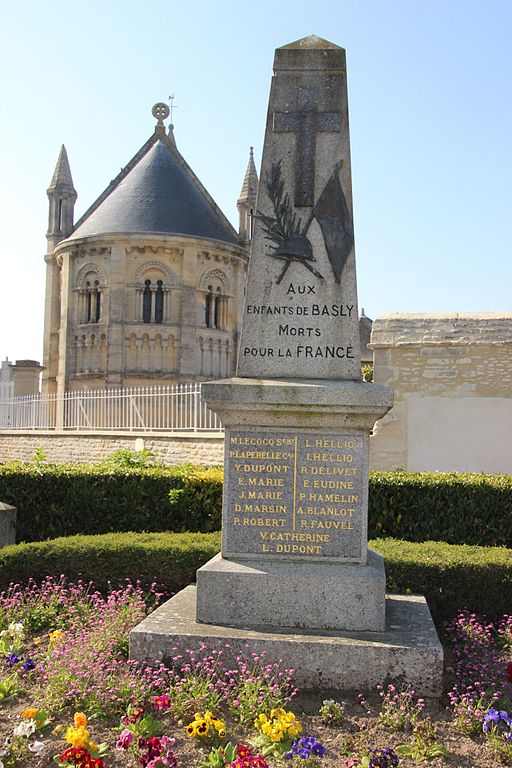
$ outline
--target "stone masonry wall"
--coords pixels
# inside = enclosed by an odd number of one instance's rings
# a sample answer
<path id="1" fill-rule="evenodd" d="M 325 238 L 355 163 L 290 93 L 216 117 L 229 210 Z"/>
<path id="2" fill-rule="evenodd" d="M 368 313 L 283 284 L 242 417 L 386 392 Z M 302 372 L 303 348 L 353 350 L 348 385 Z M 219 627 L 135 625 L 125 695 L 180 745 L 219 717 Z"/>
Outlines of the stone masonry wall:
<path id="1" fill-rule="evenodd" d="M 512 313 L 440 315 L 387 314 L 374 321 L 370 345 L 374 352 L 374 382 L 393 388 L 395 397 L 395 406 L 376 426 L 371 442 L 371 468 L 385 470 L 400 467 L 413 470 L 512 472 L 512 457 L 504 442 L 512 421 Z"/>
<path id="2" fill-rule="evenodd" d="M 224 435 L 215 434 L 211 435 L 189 436 L 113 433 L 39 432 L 9 431 L 0 430 L 0 462 L 13 460 L 30 461 L 39 446 L 48 454 L 48 460 L 55 462 L 98 463 L 120 448 L 134 450 L 143 447 L 155 452 L 164 463 L 171 466 L 189 463 L 199 465 L 223 464 Z"/>

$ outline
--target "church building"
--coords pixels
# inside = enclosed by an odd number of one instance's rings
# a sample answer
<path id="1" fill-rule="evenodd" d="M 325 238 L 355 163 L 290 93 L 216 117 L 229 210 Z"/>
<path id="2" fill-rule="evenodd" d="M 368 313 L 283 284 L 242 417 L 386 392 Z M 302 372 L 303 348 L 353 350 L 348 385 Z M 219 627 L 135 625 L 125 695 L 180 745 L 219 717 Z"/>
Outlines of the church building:
<path id="1" fill-rule="evenodd" d="M 49 212 L 43 372 L 43 390 L 46 394 L 75 390 L 182 383 L 231 376 L 235 374 L 236 354 L 258 181 L 252 149 L 238 205 L 241 225 L 237 233 L 176 148 L 172 125 L 163 125 L 170 112 L 166 104 L 156 104 L 151 112 L 157 121 L 154 133 L 75 225 L 74 220 L 75 192 L 66 150 L 63 145 L 48 192 Z"/>

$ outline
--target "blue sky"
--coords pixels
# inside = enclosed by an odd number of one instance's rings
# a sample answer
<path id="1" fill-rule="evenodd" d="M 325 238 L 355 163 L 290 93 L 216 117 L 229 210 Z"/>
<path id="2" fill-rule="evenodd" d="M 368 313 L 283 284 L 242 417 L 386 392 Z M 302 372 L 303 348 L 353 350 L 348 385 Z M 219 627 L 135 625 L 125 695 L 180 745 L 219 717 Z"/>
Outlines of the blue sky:
<path id="1" fill-rule="evenodd" d="M 313 32 L 347 49 L 359 304 L 372 319 L 386 312 L 512 311 L 512 256 L 512 3 L 508 0 L 322 0 L 262 0 L 258 3 L 156 0 L 146 4 L 114 0 L 29 2 L 4 4 L 0 16 L 2 171 L 2 297 L 0 303 L 0 356 L 42 359 L 47 203 L 46 193 L 62 142 L 67 146 L 77 197 L 76 220 L 154 131 L 151 106 L 175 93 L 175 135 L 179 149 L 227 216 L 237 225 L 236 203 L 252 144 L 259 167 L 274 49 Z"/>

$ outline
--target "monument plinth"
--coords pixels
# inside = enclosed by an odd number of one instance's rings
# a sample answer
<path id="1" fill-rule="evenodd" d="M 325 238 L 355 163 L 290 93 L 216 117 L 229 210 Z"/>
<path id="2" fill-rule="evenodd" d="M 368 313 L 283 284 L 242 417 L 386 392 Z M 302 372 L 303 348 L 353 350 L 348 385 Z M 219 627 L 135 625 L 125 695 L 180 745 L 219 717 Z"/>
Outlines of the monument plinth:
<path id="1" fill-rule="evenodd" d="M 189 588 L 154 613 L 132 635 L 131 655 L 141 658 L 149 647 L 162 656 L 166 633 L 175 639 L 200 638 L 215 648 L 228 639 L 234 655 L 249 641 L 256 651 L 267 650 L 269 658 L 276 654 L 298 670 L 299 687 L 367 688 L 387 677 L 409 680 L 426 696 L 439 694 L 443 654 L 423 598 L 386 598 L 384 559 L 367 548 L 369 435 L 376 421 L 392 407 L 392 390 L 360 381 L 360 351 L 353 225 L 345 50 L 312 35 L 277 50 L 271 87 L 236 378 L 203 384 L 203 397 L 225 426 L 224 484 L 221 553 L 197 571 L 197 590 Z"/>

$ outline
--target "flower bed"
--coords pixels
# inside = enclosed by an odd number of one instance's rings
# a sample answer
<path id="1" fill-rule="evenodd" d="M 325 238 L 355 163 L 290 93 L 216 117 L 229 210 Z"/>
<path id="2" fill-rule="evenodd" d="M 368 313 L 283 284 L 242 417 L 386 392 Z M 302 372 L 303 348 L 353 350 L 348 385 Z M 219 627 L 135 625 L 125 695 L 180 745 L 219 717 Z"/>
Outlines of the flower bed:
<path id="1" fill-rule="evenodd" d="M 41 585 L 13 586 L 0 596 L 0 767 L 42 768 L 53 763 L 81 768 L 128 767 L 246 768 L 309 767 L 337 768 L 411 766 L 424 758 L 432 766 L 486 768 L 499 764 L 512 764 L 511 680 L 512 676 L 512 616 L 490 625 L 472 614 L 459 614 L 448 627 L 453 647 L 452 685 L 441 707 L 429 707 L 414 691 L 386 681 L 374 692 L 344 701 L 337 697 L 302 698 L 294 683 L 293 672 L 280 663 L 249 652 L 228 668 L 221 650 L 174 648 L 170 667 L 157 663 L 149 667 L 127 660 L 128 631 L 160 600 L 154 588 L 145 591 L 129 583 L 105 596 L 85 584 L 48 578 Z"/>

